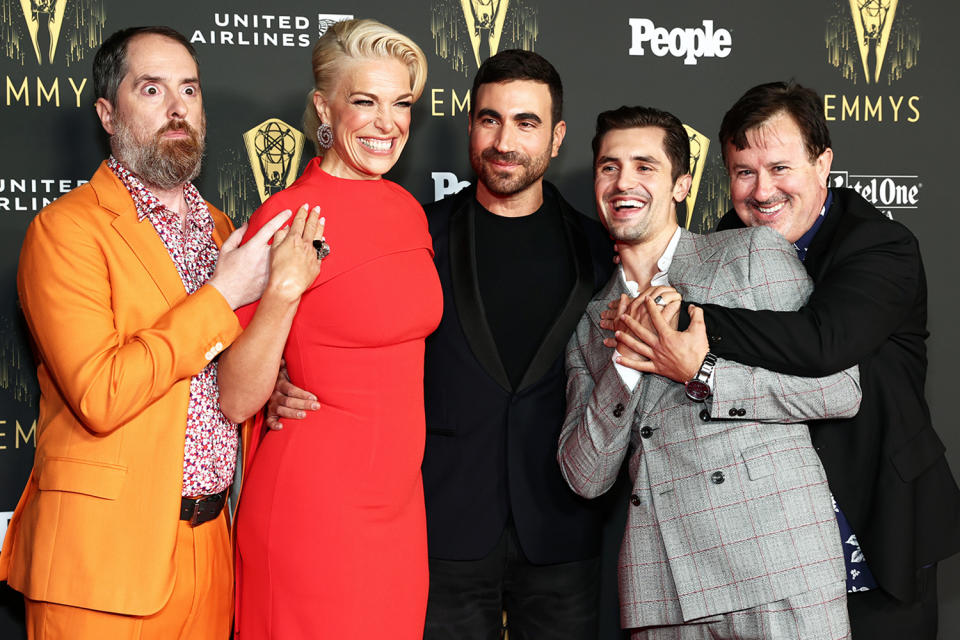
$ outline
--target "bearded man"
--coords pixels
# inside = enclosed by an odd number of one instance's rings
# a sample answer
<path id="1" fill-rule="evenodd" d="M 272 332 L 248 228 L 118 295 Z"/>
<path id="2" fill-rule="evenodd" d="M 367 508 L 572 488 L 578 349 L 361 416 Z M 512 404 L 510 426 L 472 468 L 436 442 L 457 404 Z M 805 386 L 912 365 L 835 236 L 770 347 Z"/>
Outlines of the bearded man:
<path id="1" fill-rule="evenodd" d="M 427 436 L 423 467 L 431 577 L 425 639 L 495 637 L 505 610 L 511 638 L 596 639 L 597 634 L 601 518 L 605 508 L 577 497 L 565 484 L 555 461 L 556 444 L 564 414 L 564 348 L 586 304 L 611 273 L 609 238 L 599 224 L 570 208 L 555 187 L 542 179 L 552 158 L 557 156 L 564 134 L 561 79 L 549 61 L 530 51 L 506 50 L 486 60 L 477 72 L 471 91 L 468 153 L 478 184 L 452 197 L 425 207 L 444 295 L 442 323 L 426 344 L 425 385 Z"/>
<path id="2" fill-rule="evenodd" d="M 230 629 L 233 597 L 232 558 L 223 504 L 234 474 L 238 431 L 219 411 L 215 358 L 241 333 L 233 309 L 258 299 L 266 281 L 269 252 L 267 241 L 290 213 L 279 214 L 255 239 L 238 248 L 243 229 L 233 232 L 229 218 L 205 202 L 190 181 L 198 175 L 204 150 L 205 120 L 196 54 L 186 38 L 167 27 L 136 27 L 116 32 L 103 43 L 94 60 L 95 107 L 113 152 L 89 181 L 40 211 L 28 229 L 20 258 L 17 291 L 33 338 L 41 393 L 34 467 L 7 532 L 0 561 L 0 577 L 24 594 L 29 639 L 174 638 L 227 638 Z"/>

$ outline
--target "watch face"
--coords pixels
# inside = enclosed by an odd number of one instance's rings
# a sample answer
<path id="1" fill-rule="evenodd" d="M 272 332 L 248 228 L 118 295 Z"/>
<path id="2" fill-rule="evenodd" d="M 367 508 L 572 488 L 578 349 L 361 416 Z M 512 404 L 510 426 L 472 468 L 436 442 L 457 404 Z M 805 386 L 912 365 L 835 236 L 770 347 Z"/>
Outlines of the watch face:
<path id="1" fill-rule="evenodd" d="M 686 395 L 692 400 L 696 402 L 702 402 L 712 394 L 709 386 L 706 383 L 699 380 L 691 380 L 686 383 Z"/>

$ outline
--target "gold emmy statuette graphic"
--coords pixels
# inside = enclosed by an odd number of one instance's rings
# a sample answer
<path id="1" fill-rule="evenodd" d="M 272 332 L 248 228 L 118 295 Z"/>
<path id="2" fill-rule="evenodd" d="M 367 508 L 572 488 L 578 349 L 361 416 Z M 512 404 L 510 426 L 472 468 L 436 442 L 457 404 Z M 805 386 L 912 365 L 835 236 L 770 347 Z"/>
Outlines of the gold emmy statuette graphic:
<path id="1" fill-rule="evenodd" d="M 300 131 L 276 118 L 270 118 L 252 128 L 243 134 L 243 138 L 260 197 L 261 202 L 265 201 L 269 196 L 292 184 L 299 168 L 305 137 Z"/>
<path id="2" fill-rule="evenodd" d="M 686 219 L 683 227 L 689 230 L 696 200 L 707 157 L 710 142 L 708 138 L 691 127 L 685 124 L 683 125 L 689 136 L 690 152 L 690 171 L 692 178 L 691 187 L 685 201 L 686 205 Z"/>
<path id="3" fill-rule="evenodd" d="M 42 64 L 42 57 L 40 51 L 39 34 L 41 21 L 45 18 L 49 35 L 49 50 L 48 54 L 49 62 L 53 62 L 63 22 L 63 18 L 66 6 L 66 0 L 20 0 L 27 29 L 30 35 L 38 64 Z"/>
<path id="4" fill-rule="evenodd" d="M 470 39 L 478 67 L 483 60 L 497 53 L 507 11 L 509 0 L 460 0 L 467 25 L 467 32 Z"/>
<path id="5" fill-rule="evenodd" d="M 849 0 L 851 11 L 867 84 L 878 82 L 882 65 L 890 37 L 891 30 L 898 0 Z"/>

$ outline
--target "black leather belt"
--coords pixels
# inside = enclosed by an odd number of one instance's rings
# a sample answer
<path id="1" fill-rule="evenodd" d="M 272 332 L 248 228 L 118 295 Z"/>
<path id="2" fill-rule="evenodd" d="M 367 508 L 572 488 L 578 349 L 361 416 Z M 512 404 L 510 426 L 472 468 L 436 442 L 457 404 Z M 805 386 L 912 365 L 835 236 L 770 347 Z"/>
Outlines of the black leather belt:
<path id="1" fill-rule="evenodd" d="M 225 489 L 219 493 L 197 498 L 192 498 L 182 497 L 181 504 L 180 520 L 188 520 L 191 526 L 196 526 L 205 522 L 212 520 L 218 516 L 224 507 L 229 490 Z"/>

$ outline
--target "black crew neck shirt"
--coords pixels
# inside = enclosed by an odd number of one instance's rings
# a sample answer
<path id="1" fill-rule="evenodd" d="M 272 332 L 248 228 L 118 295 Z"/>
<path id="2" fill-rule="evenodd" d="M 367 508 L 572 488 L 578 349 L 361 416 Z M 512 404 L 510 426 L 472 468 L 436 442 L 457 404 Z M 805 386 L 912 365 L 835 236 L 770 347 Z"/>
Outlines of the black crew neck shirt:
<path id="1" fill-rule="evenodd" d="M 545 192 L 544 202 L 538 210 L 528 216 L 508 217 L 493 214 L 479 205 L 476 220 L 476 246 L 479 286 L 486 317 L 511 385 L 516 390 L 541 343 L 564 306 L 573 286 L 574 270 L 561 212 L 557 201 Z"/>

